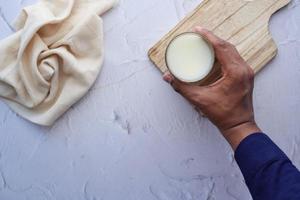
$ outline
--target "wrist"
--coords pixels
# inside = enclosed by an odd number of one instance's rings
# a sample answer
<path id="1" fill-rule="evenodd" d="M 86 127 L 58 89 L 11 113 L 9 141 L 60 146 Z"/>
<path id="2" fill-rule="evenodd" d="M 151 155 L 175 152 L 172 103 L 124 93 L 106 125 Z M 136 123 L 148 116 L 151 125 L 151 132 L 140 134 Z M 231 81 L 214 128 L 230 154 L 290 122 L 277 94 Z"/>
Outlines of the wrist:
<path id="1" fill-rule="evenodd" d="M 222 131 L 222 133 L 225 138 L 234 150 L 236 150 L 236 149 L 243 140 L 250 135 L 254 134 L 255 133 L 261 132 L 260 128 L 257 125 L 255 121 L 248 121 L 226 130 Z"/>

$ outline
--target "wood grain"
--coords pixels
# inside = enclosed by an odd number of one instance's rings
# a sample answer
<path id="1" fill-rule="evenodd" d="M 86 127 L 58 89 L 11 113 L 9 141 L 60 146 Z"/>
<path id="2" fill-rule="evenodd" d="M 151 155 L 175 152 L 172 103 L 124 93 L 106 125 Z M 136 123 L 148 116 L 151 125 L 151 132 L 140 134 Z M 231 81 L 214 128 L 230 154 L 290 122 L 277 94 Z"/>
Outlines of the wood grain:
<path id="1" fill-rule="evenodd" d="M 199 25 L 213 31 L 218 36 L 234 44 L 242 56 L 252 67 L 256 73 L 262 69 L 277 53 L 277 48 L 269 32 L 268 27 L 269 21 L 272 14 L 289 3 L 291 0 L 228 0 L 224 1 L 216 0 L 204 0 L 197 8 L 186 17 L 157 43 L 149 50 L 148 54 L 150 59 L 158 68 L 162 72 L 166 72 L 165 53 L 167 46 L 171 40 L 179 34 L 187 31 L 191 31 L 193 27 Z M 204 80 L 204 82 L 209 82 L 217 77 L 214 77 L 209 80 Z"/>

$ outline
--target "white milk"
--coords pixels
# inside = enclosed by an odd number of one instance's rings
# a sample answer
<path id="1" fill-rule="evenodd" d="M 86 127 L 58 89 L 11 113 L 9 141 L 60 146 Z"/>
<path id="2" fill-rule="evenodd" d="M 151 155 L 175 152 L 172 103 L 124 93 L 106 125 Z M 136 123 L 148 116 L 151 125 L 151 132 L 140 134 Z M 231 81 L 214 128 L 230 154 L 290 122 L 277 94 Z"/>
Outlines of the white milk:
<path id="1" fill-rule="evenodd" d="M 197 82 L 205 78 L 211 71 L 213 67 L 215 58 L 213 49 L 211 45 L 199 35 L 195 33 L 183 33 L 175 38 L 169 45 L 166 52 L 166 62 L 169 69 L 172 74 L 177 78 L 182 81 L 191 83 L 193 82 Z"/>

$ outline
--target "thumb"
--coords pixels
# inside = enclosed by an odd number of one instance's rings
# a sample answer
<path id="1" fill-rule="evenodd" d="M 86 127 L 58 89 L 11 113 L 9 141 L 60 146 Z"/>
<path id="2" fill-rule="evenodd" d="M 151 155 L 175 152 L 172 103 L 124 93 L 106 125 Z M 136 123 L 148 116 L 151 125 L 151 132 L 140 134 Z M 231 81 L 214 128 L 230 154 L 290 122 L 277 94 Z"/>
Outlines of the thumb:
<path id="1" fill-rule="evenodd" d="M 222 70 L 224 71 L 228 71 L 233 65 L 232 66 L 232 61 L 236 61 L 236 60 L 241 58 L 240 54 L 239 54 L 234 45 L 222 39 L 217 36 L 212 32 L 204 28 L 198 26 L 194 28 L 194 31 L 202 36 L 209 41 L 212 45 L 215 51 L 215 55 L 217 59 L 221 64 Z"/>

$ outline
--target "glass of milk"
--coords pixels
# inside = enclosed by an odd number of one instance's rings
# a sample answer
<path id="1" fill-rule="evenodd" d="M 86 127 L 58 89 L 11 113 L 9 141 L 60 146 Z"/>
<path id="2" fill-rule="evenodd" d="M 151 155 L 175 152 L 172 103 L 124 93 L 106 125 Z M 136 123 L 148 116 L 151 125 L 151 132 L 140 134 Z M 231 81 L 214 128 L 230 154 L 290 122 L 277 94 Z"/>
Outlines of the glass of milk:
<path id="1" fill-rule="evenodd" d="M 191 32 L 187 32 L 179 35 L 174 38 L 170 43 L 167 48 L 165 57 L 167 66 L 171 74 L 181 81 L 189 83 L 198 83 L 207 78 L 213 70 L 214 66 L 215 59 L 215 55 L 214 50 L 211 44 L 200 35 L 196 33 Z"/>

